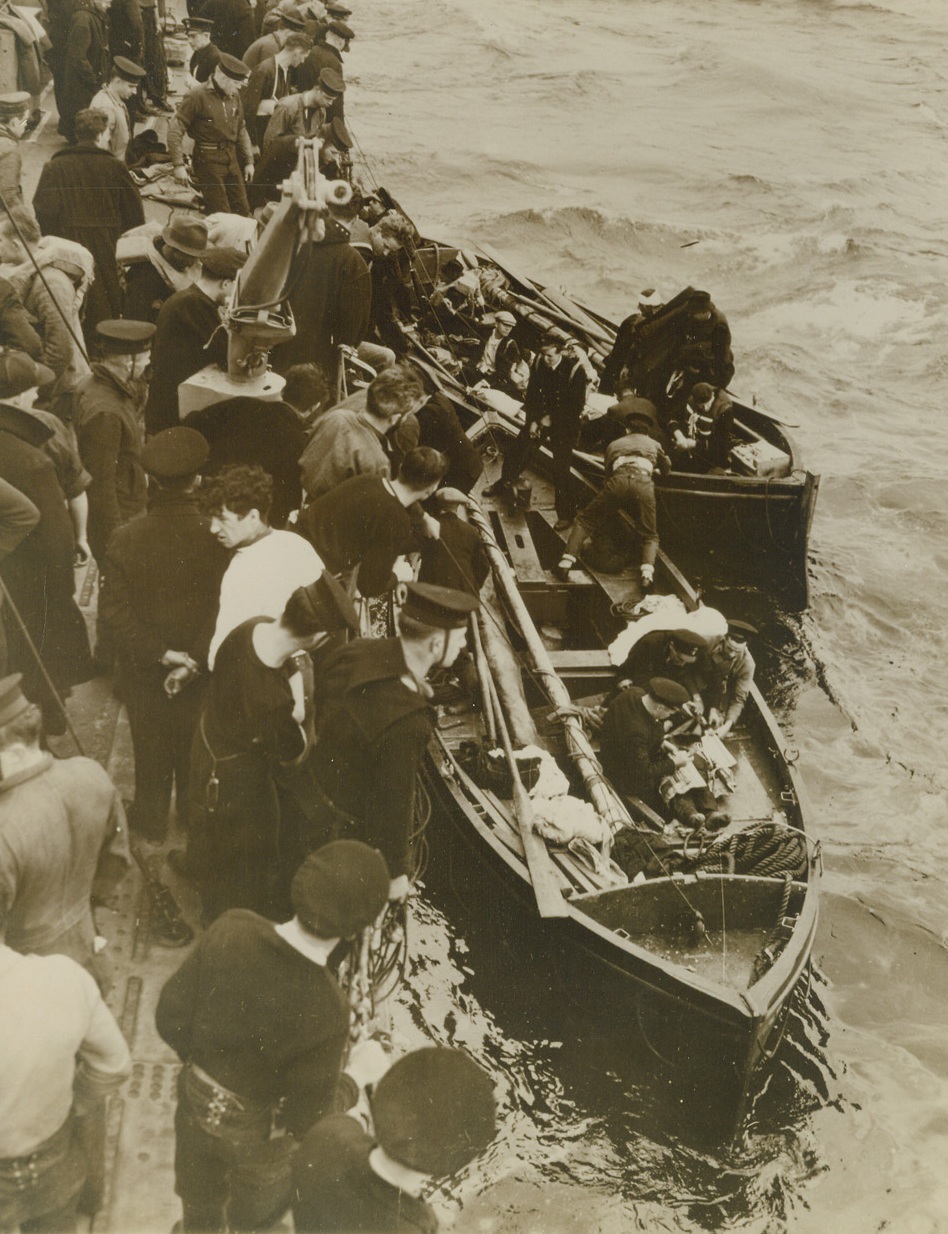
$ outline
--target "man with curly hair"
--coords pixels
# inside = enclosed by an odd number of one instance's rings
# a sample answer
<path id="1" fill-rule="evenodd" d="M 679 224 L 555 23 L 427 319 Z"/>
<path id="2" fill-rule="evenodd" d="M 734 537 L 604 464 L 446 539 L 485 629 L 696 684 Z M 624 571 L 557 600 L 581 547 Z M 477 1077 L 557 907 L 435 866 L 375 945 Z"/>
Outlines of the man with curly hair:
<path id="1" fill-rule="evenodd" d="M 255 617 L 279 618 L 289 597 L 296 589 L 314 583 L 323 573 L 323 564 L 312 545 L 294 532 L 273 529 L 268 522 L 272 500 L 273 480 L 262 467 L 234 465 L 223 469 L 209 481 L 203 492 L 205 509 L 211 518 L 210 531 L 226 549 L 234 551 L 223 577 L 218 615 L 207 662 L 213 670 L 218 650 L 226 636 L 241 623 Z"/>

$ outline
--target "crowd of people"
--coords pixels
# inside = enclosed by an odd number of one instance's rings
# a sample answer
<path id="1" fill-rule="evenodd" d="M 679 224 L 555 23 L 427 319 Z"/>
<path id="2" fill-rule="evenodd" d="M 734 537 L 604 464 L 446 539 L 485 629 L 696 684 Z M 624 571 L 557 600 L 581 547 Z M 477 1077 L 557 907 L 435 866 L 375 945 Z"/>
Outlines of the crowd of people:
<path id="1" fill-rule="evenodd" d="M 569 532 L 558 570 L 638 568 L 643 588 L 651 582 L 658 545 L 653 476 L 674 464 L 709 470 L 727 466 L 730 362 L 728 325 L 703 292 L 665 306 L 651 290 L 599 360 L 561 330 L 531 331 L 513 311 L 487 309 L 475 264 L 460 252 L 436 272 L 422 306 L 407 270 L 417 233 L 390 199 L 353 178 L 344 106 L 352 11 L 339 2 L 211 0 L 187 8 L 188 83 L 178 106 L 170 104 L 162 4 L 149 0 L 60 0 L 49 8 L 49 59 L 64 146 L 47 161 L 28 205 L 17 144 L 29 123 L 29 94 L 0 95 L 0 677 L 0 948 L 5 1002 L 18 1012 L 0 1017 L 0 1230 L 67 1230 L 101 1203 L 105 1100 L 130 1073 L 129 1051 L 103 999 L 113 979 L 91 913 L 125 878 L 133 854 L 161 854 L 200 894 L 203 931 L 158 1000 L 157 1029 L 180 1059 L 174 1171 L 184 1230 L 266 1229 L 292 1206 L 296 1230 L 435 1230 L 437 1217 L 421 1197 L 432 1177 L 454 1173 L 494 1137 L 495 1103 L 489 1078 L 463 1051 L 430 1047 L 391 1063 L 371 1041 L 348 1048 L 352 1011 L 333 970 L 340 950 L 411 889 L 417 775 L 434 722 L 430 678 L 456 665 L 488 571 L 483 545 L 464 513 L 483 466 L 450 401 L 410 354 L 427 317 L 448 337 L 444 362 L 471 391 L 487 386 L 524 402 L 524 427 L 505 455 L 494 496 L 513 499 L 531 447 L 542 437 L 552 448 L 558 531 Z M 223 312 L 296 160 L 298 138 L 319 138 L 323 173 L 353 185 L 352 200 L 330 206 L 322 240 L 309 246 L 286 291 L 296 330 L 272 347 L 271 364 L 284 383 L 278 401 L 240 395 L 195 407 L 183 391 L 203 368 L 228 364 Z M 604 757 L 622 788 L 651 802 L 669 756 L 663 723 L 688 704 L 725 735 L 738 717 L 754 673 L 744 631 L 734 622 L 688 678 L 687 632 L 636 648 L 602 717 Z M 128 718 L 134 757 L 135 797 L 125 803 L 96 761 L 52 757 L 45 739 L 66 732 L 69 691 L 96 674 L 109 674 Z M 160 224 L 147 220 L 135 167 L 161 157 L 204 206 Z M 605 451 L 603 491 L 580 510 L 569 470 L 576 445 Z M 359 599 L 396 597 L 397 625 L 389 638 L 360 637 Z M 76 599 L 75 566 L 95 562 L 99 588 L 94 650 Z M 155 916 L 159 942 L 184 946 L 194 934 L 173 914 Z M 587 394 L 595 384 L 618 400 L 603 417 L 586 419 Z M 676 322 L 680 346 L 649 330 L 651 319 Z M 341 398 L 349 374 L 364 375 L 364 398 Z M 714 803 L 696 801 L 688 817 L 714 820 Z M 142 140 L 167 118 L 167 142 Z"/>

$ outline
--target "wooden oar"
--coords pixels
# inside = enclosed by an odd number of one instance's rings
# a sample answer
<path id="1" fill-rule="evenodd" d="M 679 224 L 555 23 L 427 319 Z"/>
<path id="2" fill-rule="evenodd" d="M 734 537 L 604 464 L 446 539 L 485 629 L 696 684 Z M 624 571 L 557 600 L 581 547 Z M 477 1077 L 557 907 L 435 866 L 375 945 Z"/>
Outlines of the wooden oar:
<path id="1" fill-rule="evenodd" d="M 568 691 L 556 671 L 518 588 L 516 577 L 499 546 L 479 505 L 471 499 L 468 508 L 470 522 L 478 529 L 485 544 L 496 582 L 508 604 L 514 620 L 525 641 L 535 674 L 542 682 L 548 698 L 554 707 L 572 707 L 573 703 Z M 636 827 L 623 800 L 604 775 L 588 737 L 576 715 L 558 715 L 565 731 L 569 755 L 581 776 L 593 806 L 613 834 L 622 827 Z M 604 856 L 608 856 L 612 835 L 603 847 Z"/>
<path id="2" fill-rule="evenodd" d="M 483 647 L 478 616 L 476 613 L 471 615 L 471 628 L 475 665 L 479 683 L 482 702 L 482 709 L 488 736 L 492 746 L 497 744 L 497 732 L 494 711 L 490 687 L 490 673 Z"/>
<path id="3" fill-rule="evenodd" d="M 487 682 L 498 733 L 510 771 L 512 782 L 512 803 L 535 896 L 538 911 L 541 918 L 565 917 L 570 914 L 560 888 L 556 870 L 545 842 L 534 829 L 534 816 L 531 803 L 520 777 L 520 772 L 514 755 L 506 722 L 492 677 L 488 675 Z"/>

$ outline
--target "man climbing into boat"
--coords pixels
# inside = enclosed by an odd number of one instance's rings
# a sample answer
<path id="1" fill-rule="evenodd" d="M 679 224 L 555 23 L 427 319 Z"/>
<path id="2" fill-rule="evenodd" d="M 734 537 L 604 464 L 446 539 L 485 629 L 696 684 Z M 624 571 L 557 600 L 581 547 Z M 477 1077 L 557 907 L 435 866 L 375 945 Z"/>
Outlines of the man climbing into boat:
<path id="1" fill-rule="evenodd" d="M 468 618 L 480 605 L 473 595 L 429 584 L 409 583 L 398 621 L 398 637 L 386 639 L 358 639 L 328 656 L 317 683 L 323 703 L 311 765 L 323 800 L 318 812 L 324 840 L 335 835 L 350 835 L 377 846 L 386 859 L 392 881 L 389 898 L 403 900 L 409 891 L 417 777 L 434 722 L 427 676 L 435 668 L 450 668 L 466 644 Z"/>
<path id="2" fill-rule="evenodd" d="M 648 587 L 652 583 L 659 542 L 657 526 L 652 456 L 664 458 L 664 453 L 653 439 L 639 433 L 619 440 L 628 443 L 634 437 L 643 444 L 633 452 L 610 446 L 606 464 L 610 473 L 600 492 L 581 512 L 574 522 L 556 570 L 557 576 L 566 579 L 579 557 L 593 569 L 606 573 L 617 573 L 637 563 L 642 587 Z"/>

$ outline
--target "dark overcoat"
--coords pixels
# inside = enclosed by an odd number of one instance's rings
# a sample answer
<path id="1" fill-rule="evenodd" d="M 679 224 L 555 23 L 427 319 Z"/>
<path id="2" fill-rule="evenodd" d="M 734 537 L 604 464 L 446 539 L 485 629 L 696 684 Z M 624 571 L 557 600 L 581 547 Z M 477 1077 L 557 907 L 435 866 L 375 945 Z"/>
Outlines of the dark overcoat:
<path id="1" fill-rule="evenodd" d="M 75 139 L 74 120 L 77 112 L 89 106 L 92 98 L 110 76 L 111 56 L 109 44 L 108 19 L 85 0 L 79 0 L 70 20 L 64 54 L 60 125 L 60 130 L 70 141 Z"/>
<path id="2" fill-rule="evenodd" d="M 123 308 L 123 297 L 116 260 L 116 244 L 123 232 L 145 223 L 141 196 L 126 167 L 109 152 L 91 144 L 83 144 L 55 152 L 43 168 L 33 201 L 34 212 L 44 235 L 57 235 L 83 245 L 92 253 L 95 264 L 95 277 L 87 299 L 84 316 L 84 329 L 87 338 L 93 338 L 95 325 L 103 319 L 121 317 Z"/>
<path id="3" fill-rule="evenodd" d="M 325 240 L 309 248 L 305 256 L 305 265 L 289 297 L 296 323 L 296 336 L 273 349 L 271 360 L 276 371 L 285 374 L 293 364 L 313 362 L 320 366 L 331 384 L 335 381 L 338 363 L 338 344 L 357 347 L 368 332 L 371 307 L 371 278 L 367 264 L 350 243 L 348 231 L 334 220 L 327 220 Z"/>
<path id="4" fill-rule="evenodd" d="M 168 297 L 158 315 L 152 350 L 152 377 L 145 412 L 146 431 L 151 435 L 180 423 L 178 385 L 211 363 L 226 368 L 227 356 L 227 336 L 222 327 L 217 305 L 195 284 Z"/>

